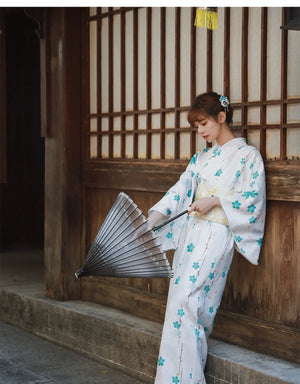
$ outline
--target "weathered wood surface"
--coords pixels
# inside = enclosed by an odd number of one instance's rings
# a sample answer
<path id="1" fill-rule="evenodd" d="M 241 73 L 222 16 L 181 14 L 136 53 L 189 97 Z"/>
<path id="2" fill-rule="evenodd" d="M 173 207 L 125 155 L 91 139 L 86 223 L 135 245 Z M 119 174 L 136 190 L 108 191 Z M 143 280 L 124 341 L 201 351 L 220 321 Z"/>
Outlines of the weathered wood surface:
<path id="1" fill-rule="evenodd" d="M 86 162 L 83 166 L 83 184 L 89 187 L 99 188 L 124 189 L 153 192 L 159 192 L 163 193 L 176 182 L 187 165 L 188 161 L 170 161 L 162 160 L 154 162 L 137 161 L 123 162 L 116 160 L 115 161 L 95 162 Z M 274 162 L 265 162 L 267 196 L 268 200 L 287 201 L 300 201 L 300 180 L 299 176 L 300 170 L 300 164 L 297 162 L 290 163 L 284 162 L 280 163 Z"/>
<path id="2" fill-rule="evenodd" d="M 81 80 L 80 76 L 81 70 L 80 62 L 81 54 L 80 44 L 73 44 L 80 39 L 80 27 L 81 13 L 80 8 L 54 8 L 49 10 L 50 32 L 48 44 L 51 55 L 50 94 L 50 107 L 51 111 L 50 124 L 45 142 L 45 272 L 46 294 L 56 299 L 64 299 L 79 298 L 80 292 L 80 287 L 74 279 L 74 273 L 79 263 L 82 251 L 81 246 L 81 222 L 82 217 L 81 208 L 81 179 L 80 173 L 81 151 L 81 110 L 80 106 L 81 96 Z"/>
<path id="3" fill-rule="evenodd" d="M 300 343 L 300 333 L 299 329 L 295 329 L 274 324 L 236 313 L 219 310 L 215 320 L 215 326 L 212 335 L 214 337 L 236 345 L 249 348 L 258 352 L 263 353 L 298 363 L 300 363 L 299 347 Z"/>
<path id="4" fill-rule="evenodd" d="M 293 191 L 284 202 L 285 196 L 278 196 L 279 190 L 288 190 L 293 185 L 297 188 L 296 175 L 298 167 L 292 165 L 290 171 L 291 181 L 286 179 L 287 169 L 268 165 L 266 167 L 268 184 L 273 194 L 269 191 L 267 207 L 267 216 L 265 236 L 259 266 L 253 266 L 240 255 L 235 254 L 221 306 L 221 311 L 216 320 L 215 335 L 219 337 L 228 325 L 228 330 L 224 331 L 223 339 L 261 352 L 270 353 L 284 358 L 281 351 L 285 351 L 286 358 L 297 362 L 296 344 L 299 340 L 300 324 L 299 319 L 300 299 L 299 289 L 300 269 L 297 255 L 300 253 L 300 241 L 298 235 L 300 228 L 299 202 L 289 200 L 298 198 L 298 191 Z M 135 202 L 145 214 L 152 205 L 161 198 L 166 189 L 176 181 L 186 164 L 176 164 L 164 161 L 157 164 L 139 162 L 121 163 L 112 161 L 100 166 L 93 163 L 90 169 L 84 169 L 83 180 L 85 187 L 85 222 L 83 226 L 86 230 L 86 249 L 87 251 L 115 199 L 120 190 L 124 190 Z M 138 279 L 92 278 L 82 280 L 82 298 L 88 300 L 119 308 L 155 321 L 163 322 L 168 286 L 168 279 Z M 239 319 L 235 326 L 234 318 Z M 273 174 L 268 176 L 270 169 Z"/>

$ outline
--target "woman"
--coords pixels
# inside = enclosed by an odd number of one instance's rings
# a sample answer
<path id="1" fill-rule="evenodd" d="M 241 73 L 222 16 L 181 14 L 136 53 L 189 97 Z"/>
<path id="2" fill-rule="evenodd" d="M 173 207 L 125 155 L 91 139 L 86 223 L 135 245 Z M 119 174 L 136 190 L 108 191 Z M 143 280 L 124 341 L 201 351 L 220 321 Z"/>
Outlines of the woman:
<path id="1" fill-rule="evenodd" d="M 226 280 L 232 260 L 234 248 L 253 264 L 257 265 L 264 231 L 265 209 L 265 177 L 263 161 L 259 152 L 254 146 L 248 146 L 244 138 L 235 138 L 230 128 L 232 121 L 232 109 L 227 98 L 212 92 L 200 95 L 196 99 L 188 114 L 188 122 L 198 129 L 198 133 L 209 143 L 216 142 L 213 146 L 195 154 L 179 180 L 154 207 L 150 209 L 149 224 L 153 226 L 163 219 L 170 217 L 186 209 L 190 210 L 189 215 L 173 222 L 159 232 L 163 250 L 176 249 L 173 263 L 174 277 L 171 279 L 156 376 L 155 384 L 205 384 L 204 370 L 207 356 L 207 339 L 212 330 L 214 319 L 220 304 Z"/>

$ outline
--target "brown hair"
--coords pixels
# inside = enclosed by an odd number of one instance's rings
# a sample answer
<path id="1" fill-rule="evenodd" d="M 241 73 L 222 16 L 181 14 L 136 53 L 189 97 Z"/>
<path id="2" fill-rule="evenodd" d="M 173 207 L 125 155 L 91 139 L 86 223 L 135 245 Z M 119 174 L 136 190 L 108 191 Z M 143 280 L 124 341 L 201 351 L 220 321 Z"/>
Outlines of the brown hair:
<path id="1" fill-rule="evenodd" d="M 226 121 L 228 125 L 232 124 L 233 108 L 229 105 L 227 109 L 221 105 L 220 100 L 221 95 L 214 92 L 208 92 L 210 93 L 205 93 L 197 96 L 189 111 L 188 116 L 188 121 L 193 127 L 195 124 L 195 122 L 200 120 L 201 115 L 210 118 L 212 118 L 217 121 L 219 112 L 226 112 Z"/>

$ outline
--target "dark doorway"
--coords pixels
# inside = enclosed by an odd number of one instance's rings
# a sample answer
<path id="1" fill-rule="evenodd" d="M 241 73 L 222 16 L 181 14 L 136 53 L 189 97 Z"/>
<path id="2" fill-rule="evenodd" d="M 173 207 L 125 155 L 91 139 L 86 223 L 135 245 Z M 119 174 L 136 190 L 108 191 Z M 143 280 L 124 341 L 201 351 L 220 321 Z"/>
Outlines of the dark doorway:
<path id="1" fill-rule="evenodd" d="M 16 248 L 20 249 L 29 247 L 42 249 L 44 242 L 44 140 L 41 136 L 40 115 L 40 54 L 39 39 L 36 32 L 38 25 L 27 13 L 24 8 L 8 8 L 2 10 L 4 16 L 5 32 L 6 99 L 6 167 L 7 173 L 6 182 L 1 184 L 1 200 L 0 204 L 1 216 L 1 250 Z"/>

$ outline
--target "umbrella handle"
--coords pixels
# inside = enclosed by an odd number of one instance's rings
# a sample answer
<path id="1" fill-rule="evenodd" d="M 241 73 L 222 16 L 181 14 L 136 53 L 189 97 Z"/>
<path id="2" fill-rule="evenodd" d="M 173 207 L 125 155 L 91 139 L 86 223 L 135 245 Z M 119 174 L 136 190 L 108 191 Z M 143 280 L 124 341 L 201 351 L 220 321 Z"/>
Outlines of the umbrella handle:
<path id="1" fill-rule="evenodd" d="M 163 223 L 159 225 L 154 227 L 153 230 L 154 231 L 156 231 L 160 229 L 169 223 L 182 216 L 187 213 L 188 213 L 188 210 L 186 210 L 173 217 Z"/>

